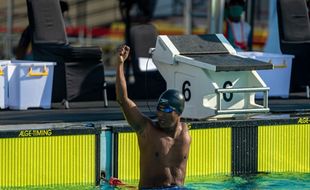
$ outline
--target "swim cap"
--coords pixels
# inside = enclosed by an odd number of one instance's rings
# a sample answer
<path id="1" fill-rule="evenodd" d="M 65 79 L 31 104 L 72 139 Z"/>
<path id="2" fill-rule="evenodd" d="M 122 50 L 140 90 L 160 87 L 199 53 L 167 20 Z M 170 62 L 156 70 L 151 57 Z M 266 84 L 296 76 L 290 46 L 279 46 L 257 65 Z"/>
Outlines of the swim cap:
<path id="1" fill-rule="evenodd" d="M 183 94 L 178 91 L 174 89 L 169 89 L 164 92 L 163 92 L 159 98 L 157 108 L 157 110 L 163 111 L 169 113 L 173 111 L 175 111 L 180 115 L 181 115 L 184 109 L 185 100 Z M 169 108 L 171 109 L 173 110 L 169 110 Z"/>

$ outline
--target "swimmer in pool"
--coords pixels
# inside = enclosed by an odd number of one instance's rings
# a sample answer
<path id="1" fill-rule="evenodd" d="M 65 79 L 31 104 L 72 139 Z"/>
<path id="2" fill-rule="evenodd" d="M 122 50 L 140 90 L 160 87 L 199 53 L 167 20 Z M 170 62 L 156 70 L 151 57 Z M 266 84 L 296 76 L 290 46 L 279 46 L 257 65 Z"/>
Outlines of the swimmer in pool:
<path id="1" fill-rule="evenodd" d="M 160 189 L 178 188 L 183 186 L 186 174 L 186 169 L 190 146 L 191 142 L 191 138 L 189 134 L 188 126 L 180 121 L 180 118 L 183 111 L 185 102 L 184 97 L 179 91 L 172 89 L 166 90 L 159 98 L 157 108 L 157 113 L 158 121 L 153 121 L 142 113 L 139 110 L 136 104 L 128 97 L 127 88 L 123 67 L 125 61 L 128 57 L 130 50 L 129 46 L 123 45 L 118 49 L 118 58 L 116 80 L 116 97 L 119 104 L 129 125 L 133 128 L 137 135 L 140 152 L 140 172 L 139 189 L 157 188 Z"/>

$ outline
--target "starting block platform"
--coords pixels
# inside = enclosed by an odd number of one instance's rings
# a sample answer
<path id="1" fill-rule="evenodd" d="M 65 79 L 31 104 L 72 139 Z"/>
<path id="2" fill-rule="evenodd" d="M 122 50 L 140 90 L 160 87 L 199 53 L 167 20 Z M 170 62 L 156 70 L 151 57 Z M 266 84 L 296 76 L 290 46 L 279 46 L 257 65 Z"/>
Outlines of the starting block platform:
<path id="1" fill-rule="evenodd" d="M 200 119 L 210 117 L 221 117 L 232 116 L 236 114 L 249 113 L 260 113 L 269 111 L 268 104 L 268 93 L 269 89 L 255 70 L 273 69 L 273 64 L 240 56 L 238 56 L 235 50 L 222 34 L 211 34 L 209 35 L 188 35 L 172 36 L 162 35 L 158 36 L 155 49 L 152 58 L 154 63 L 159 71 L 167 82 L 167 88 L 173 88 L 182 92 L 186 99 L 185 109 L 181 117 Z M 255 92 L 263 92 L 263 105 L 259 105 L 255 103 Z"/>

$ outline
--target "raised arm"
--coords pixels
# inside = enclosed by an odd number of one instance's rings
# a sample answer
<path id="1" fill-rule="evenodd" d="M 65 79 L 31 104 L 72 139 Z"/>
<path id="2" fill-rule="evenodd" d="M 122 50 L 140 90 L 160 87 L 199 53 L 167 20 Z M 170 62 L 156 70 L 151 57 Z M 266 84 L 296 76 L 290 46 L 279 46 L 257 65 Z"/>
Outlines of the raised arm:
<path id="1" fill-rule="evenodd" d="M 129 46 L 123 45 L 119 48 L 118 53 L 118 61 L 116 69 L 116 99 L 122 109 L 127 121 L 136 132 L 141 133 L 146 126 L 149 119 L 141 113 L 138 109 L 136 105 L 128 96 L 127 90 L 127 86 L 124 74 L 124 63 L 125 61 L 128 57 L 130 50 Z"/>

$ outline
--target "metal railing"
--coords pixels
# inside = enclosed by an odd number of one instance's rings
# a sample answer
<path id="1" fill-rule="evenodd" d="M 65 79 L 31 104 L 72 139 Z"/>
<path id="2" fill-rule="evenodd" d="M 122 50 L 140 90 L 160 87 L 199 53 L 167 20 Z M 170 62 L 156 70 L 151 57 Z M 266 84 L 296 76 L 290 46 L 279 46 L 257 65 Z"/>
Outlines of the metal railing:
<path id="1" fill-rule="evenodd" d="M 223 88 L 215 89 L 216 97 L 217 99 L 216 114 L 227 114 L 254 113 L 260 113 L 269 112 L 268 103 L 268 91 L 271 89 L 268 87 L 255 87 L 251 88 Z M 252 93 L 254 92 L 263 92 L 263 105 L 256 105 L 255 104 L 256 108 L 249 108 L 231 109 L 224 109 L 222 108 L 222 104 L 223 94 L 226 93 Z"/>

